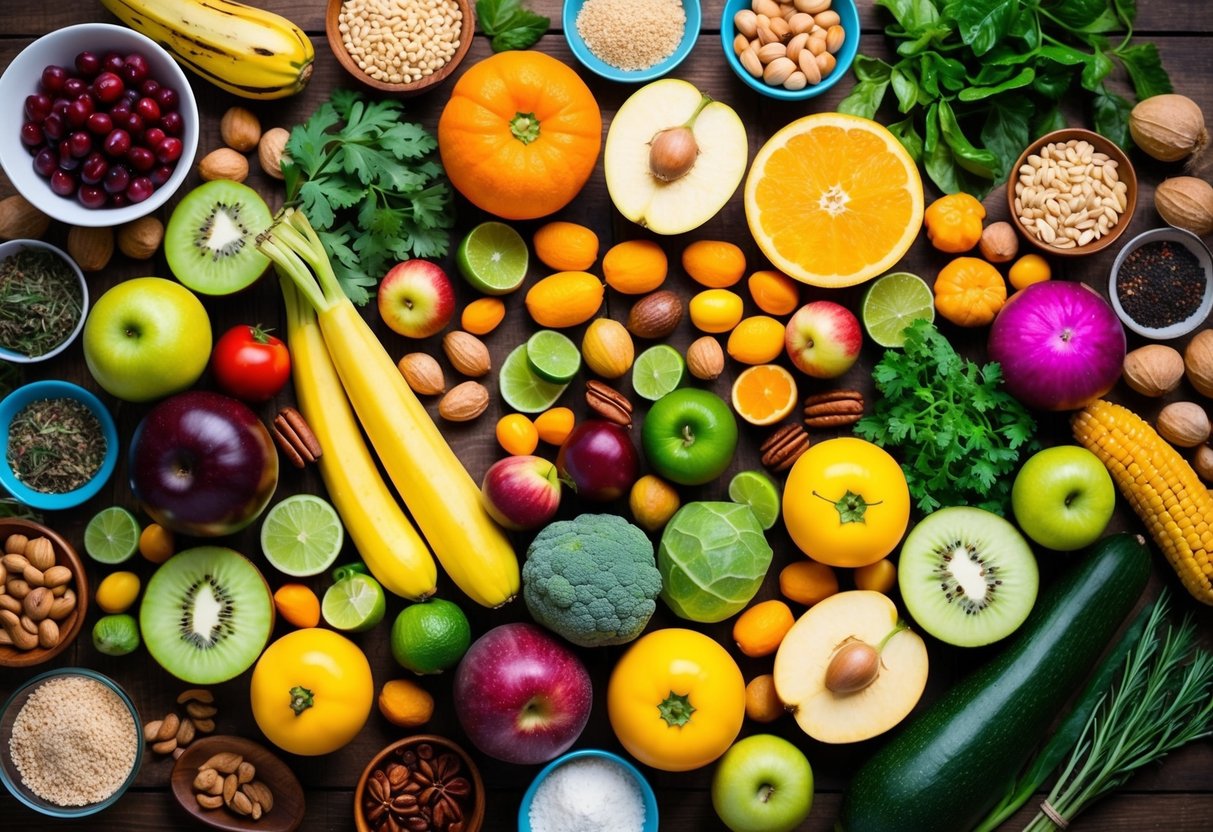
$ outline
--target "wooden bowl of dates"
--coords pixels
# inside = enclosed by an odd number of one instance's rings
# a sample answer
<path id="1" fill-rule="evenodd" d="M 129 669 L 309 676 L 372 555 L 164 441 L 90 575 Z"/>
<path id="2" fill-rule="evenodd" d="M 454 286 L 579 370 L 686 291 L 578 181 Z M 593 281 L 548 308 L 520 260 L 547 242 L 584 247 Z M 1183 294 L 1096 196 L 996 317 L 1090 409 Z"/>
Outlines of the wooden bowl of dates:
<path id="1" fill-rule="evenodd" d="M 394 828 L 423 832 L 479 832 L 485 816 L 485 794 L 482 778 L 473 760 L 458 744 L 438 735 L 415 735 L 388 745 L 371 759 L 358 781 L 355 793 L 355 821 L 358 832 L 379 832 Z"/>
<path id="2" fill-rule="evenodd" d="M 4 550 L 0 565 L 0 667 L 27 668 L 48 661 L 61 653 L 76 639 L 84 625 L 90 593 L 83 563 L 73 547 L 60 535 L 42 524 L 18 518 L 0 519 L 0 545 Z M 27 553 L 24 541 L 49 541 L 49 552 L 43 543 Z M 65 567 L 70 573 L 70 579 L 59 568 L 46 577 L 53 567 Z"/>

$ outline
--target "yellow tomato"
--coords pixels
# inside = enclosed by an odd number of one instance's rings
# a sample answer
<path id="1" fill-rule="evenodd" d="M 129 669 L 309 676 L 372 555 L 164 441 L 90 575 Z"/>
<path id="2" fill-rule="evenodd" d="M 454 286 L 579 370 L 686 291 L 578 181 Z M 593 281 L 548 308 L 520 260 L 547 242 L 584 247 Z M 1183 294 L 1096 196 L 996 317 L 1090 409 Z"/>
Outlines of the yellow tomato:
<path id="1" fill-rule="evenodd" d="M 101 582 L 96 592 L 95 601 L 102 611 L 111 614 L 123 613 L 130 608 L 138 596 L 141 586 L 139 577 L 134 572 L 124 571 L 119 571 L 106 576 Z"/>
<path id="2" fill-rule="evenodd" d="M 627 751 L 643 764 L 666 771 L 685 771 L 703 767 L 717 759 L 730 747 L 740 730 L 745 715 L 745 683 L 737 664 L 723 647 L 704 634 L 686 629 L 673 628 L 654 631 L 635 642 L 619 661 L 611 674 L 607 696 L 608 714 L 614 732 Z"/>
<path id="3" fill-rule="evenodd" d="M 721 333 L 730 331 L 740 322 L 743 314 L 743 300 L 738 294 L 725 289 L 709 289 L 694 295 L 689 304 L 689 312 L 692 323 L 700 330 L 709 333 Z"/>
<path id="4" fill-rule="evenodd" d="M 886 451 L 867 441 L 852 437 L 844 437 L 815 444 L 797 460 L 790 471 L 783 495 L 783 518 L 793 541 L 813 560 L 837 567 L 862 567 L 882 559 L 897 546 L 907 528 L 910 506 L 908 490 L 903 470 Z"/>
<path id="5" fill-rule="evenodd" d="M 270 741 L 287 752 L 302 755 L 321 755 L 330 753 L 346 745 L 358 734 L 368 718 L 374 698 L 374 686 L 369 662 L 359 647 L 339 634 L 327 629 L 305 629 L 292 632 L 270 645 L 256 663 L 250 686 L 252 710 L 258 726 Z"/>

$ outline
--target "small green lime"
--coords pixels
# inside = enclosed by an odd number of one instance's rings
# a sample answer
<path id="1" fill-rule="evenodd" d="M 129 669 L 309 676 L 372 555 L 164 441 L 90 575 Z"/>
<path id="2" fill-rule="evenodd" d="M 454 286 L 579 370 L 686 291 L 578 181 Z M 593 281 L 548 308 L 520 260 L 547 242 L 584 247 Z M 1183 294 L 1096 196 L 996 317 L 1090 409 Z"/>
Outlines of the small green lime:
<path id="1" fill-rule="evenodd" d="M 567 388 L 567 384 L 556 384 L 538 377 L 531 369 L 527 357 L 527 344 L 521 344 L 507 356 L 500 369 L 498 380 L 500 394 L 507 404 L 515 410 L 524 413 L 538 413 L 548 409 L 556 402 Z"/>
<path id="2" fill-rule="evenodd" d="M 670 345 L 660 344 L 648 348 L 637 356 L 632 369 L 632 383 L 636 394 L 650 401 L 655 401 L 681 386 L 686 373 L 686 363 L 681 353 Z"/>
<path id="3" fill-rule="evenodd" d="M 491 295 L 503 295 L 517 290 L 524 280 L 528 272 L 529 252 L 526 242 L 513 228 L 500 222 L 490 221 L 476 226 L 463 238 L 456 252 L 456 262 L 461 273 L 471 286 L 481 292 Z"/>
<path id="4" fill-rule="evenodd" d="M 546 381 L 557 384 L 566 384 L 572 380 L 580 369 L 581 363 L 581 353 L 575 343 L 566 336 L 553 330 L 541 330 L 532 335 L 526 344 L 526 353 L 528 365 L 535 375 Z"/>
<path id="5" fill-rule="evenodd" d="M 141 529 L 138 521 L 132 513 L 124 508 L 112 505 L 100 511 L 87 524 L 84 534 L 84 544 L 87 554 L 96 561 L 105 564 L 119 564 L 133 556 L 137 550 Z"/>
<path id="6" fill-rule="evenodd" d="M 748 505 L 764 530 L 769 530 L 776 524 L 780 516 L 781 497 L 779 486 L 767 473 L 757 470 L 741 471 L 733 477 L 728 488 L 728 495 L 731 501 Z"/>
<path id="7" fill-rule="evenodd" d="M 302 577 L 320 574 L 335 561 L 341 550 L 344 539 L 344 531 L 340 518 L 331 504 L 319 497 L 309 494 L 298 494 L 280 501 L 267 514 L 261 528 L 261 545 L 263 553 L 270 565 L 286 575 Z"/>
<path id="8" fill-rule="evenodd" d="M 335 629 L 350 632 L 361 632 L 372 628 L 383 619 L 386 608 L 385 594 L 379 583 L 370 575 L 354 574 L 335 583 L 326 590 L 322 602 L 322 614 L 325 621 Z"/>
<path id="9" fill-rule="evenodd" d="M 935 316 L 934 300 L 932 290 L 919 276 L 906 272 L 894 272 L 881 277 L 870 286 L 862 300 L 861 315 L 866 330 L 874 342 L 883 347 L 902 347 L 905 341 L 904 330 L 918 319 L 933 321 Z"/>
<path id="10" fill-rule="evenodd" d="M 471 642 L 471 630 L 469 622 L 460 607 L 452 602 L 440 599 L 432 599 L 407 606 L 397 617 L 391 630 L 391 649 L 394 657 L 405 668 L 417 674 L 435 674 L 454 667 L 468 650 Z"/>

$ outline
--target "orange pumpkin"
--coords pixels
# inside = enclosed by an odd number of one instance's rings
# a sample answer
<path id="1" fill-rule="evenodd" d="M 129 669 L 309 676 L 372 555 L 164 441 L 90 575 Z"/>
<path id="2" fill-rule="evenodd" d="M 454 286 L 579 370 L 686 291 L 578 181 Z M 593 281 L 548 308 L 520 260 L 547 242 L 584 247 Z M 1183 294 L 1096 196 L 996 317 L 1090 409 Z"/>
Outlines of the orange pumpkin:
<path id="1" fill-rule="evenodd" d="M 950 322 L 963 327 L 983 326 L 990 324 L 1007 300 L 1006 286 L 1000 272 L 988 262 L 974 257 L 960 257 L 953 260 L 939 272 L 934 285 L 935 305 L 939 313 Z"/>
<path id="2" fill-rule="evenodd" d="M 561 209 L 577 195 L 595 167 L 601 144 L 602 123 L 600 110 L 590 90 L 573 70 L 556 59 L 535 51 L 508 51 L 491 56 L 469 69 L 456 84 L 439 120 L 438 135 L 441 158 L 451 183 L 476 206 L 501 218 L 516 220 L 539 218 Z"/>

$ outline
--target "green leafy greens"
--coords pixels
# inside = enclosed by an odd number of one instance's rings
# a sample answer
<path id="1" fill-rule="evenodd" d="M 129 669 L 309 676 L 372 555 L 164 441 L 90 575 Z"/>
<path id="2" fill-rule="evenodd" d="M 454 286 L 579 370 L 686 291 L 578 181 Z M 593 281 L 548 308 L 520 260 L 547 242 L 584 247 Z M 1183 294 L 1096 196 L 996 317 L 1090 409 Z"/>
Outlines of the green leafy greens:
<path id="1" fill-rule="evenodd" d="M 1128 75 L 1138 100 L 1171 91 L 1172 87 L 1155 44 L 1132 42 L 1137 0 L 875 0 L 892 14 L 895 22 L 884 31 L 896 43 L 897 63 L 858 55 L 854 65 L 857 83 L 838 110 L 872 119 L 891 89 L 902 119 L 889 127 L 936 185 L 946 193 L 965 191 L 980 197 L 1005 180 L 1019 154 L 1032 139 L 1065 125 L 1059 106 L 1077 84 L 1089 94 L 1094 129 L 1123 147 L 1129 145 L 1128 118 L 1132 104 L 1108 88 L 1107 80 L 1118 61 Z M 1114 45 L 1108 34 L 1123 31 L 1123 38 Z"/>
<path id="2" fill-rule="evenodd" d="M 904 350 L 887 350 L 872 372 L 875 385 L 880 393 L 872 412 L 856 423 L 855 434 L 885 448 L 901 448 L 902 463 L 911 495 L 919 509 L 928 513 L 945 506 L 972 505 L 1005 515 L 1010 492 L 1011 478 L 1021 452 L 1036 450 L 1035 421 L 1018 401 L 1001 389 L 1001 366 L 994 362 L 980 366 L 958 355 L 944 336 L 929 322 L 920 319 L 907 329 Z"/>
<path id="3" fill-rule="evenodd" d="M 476 15 L 483 33 L 491 39 L 491 47 L 494 52 L 525 49 L 536 43 L 548 31 L 550 19 L 535 13 L 524 7 L 520 0 L 477 0 L 475 5 Z"/>
<path id="4" fill-rule="evenodd" d="M 336 89 L 305 123 L 292 129 L 282 165 L 287 191 L 287 203 L 301 208 L 319 234 L 345 293 L 358 305 L 366 304 L 379 279 L 394 262 L 415 257 L 443 257 L 449 250 L 449 231 L 454 223 L 452 193 L 439 161 L 429 158 L 438 145 L 434 136 L 419 124 L 404 121 L 402 104 L 396 100 L 368 101 L 359 93 Z"/>

